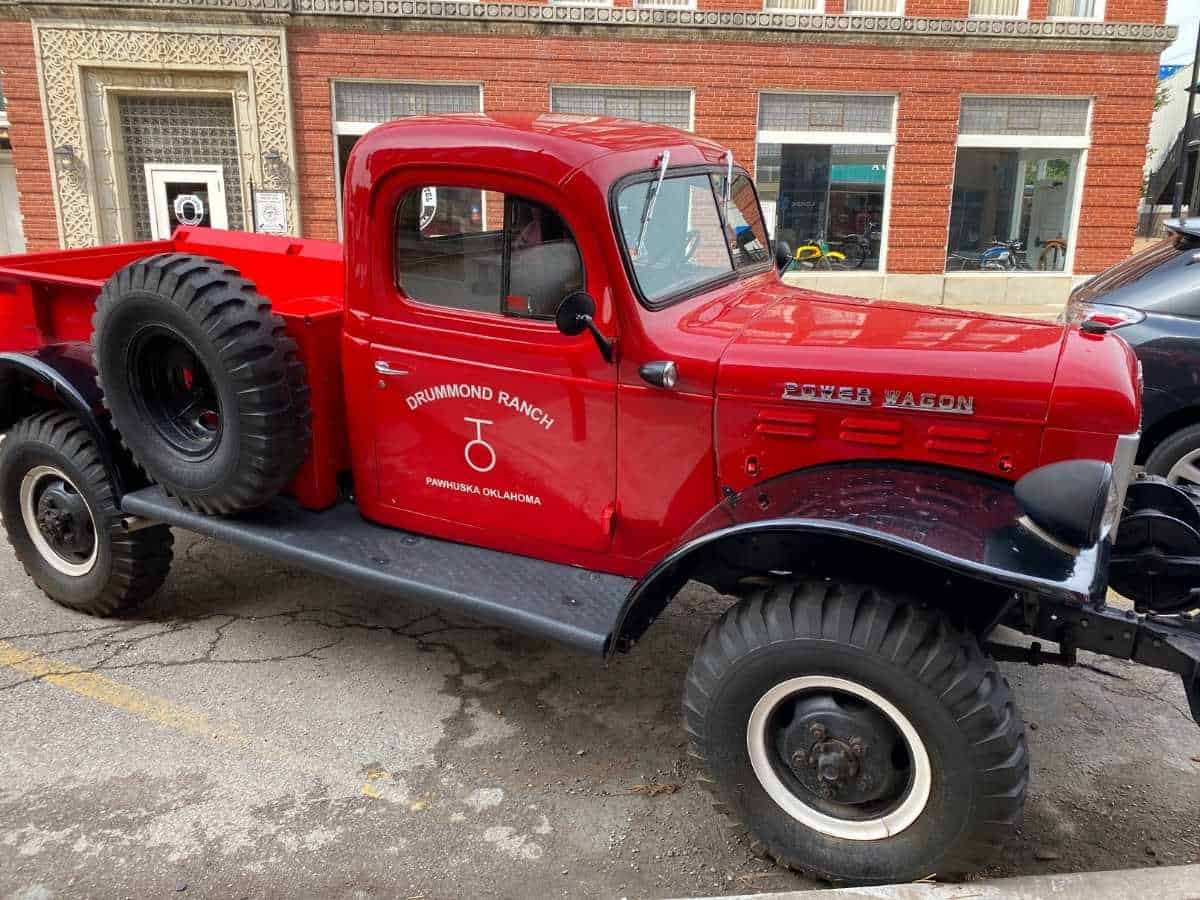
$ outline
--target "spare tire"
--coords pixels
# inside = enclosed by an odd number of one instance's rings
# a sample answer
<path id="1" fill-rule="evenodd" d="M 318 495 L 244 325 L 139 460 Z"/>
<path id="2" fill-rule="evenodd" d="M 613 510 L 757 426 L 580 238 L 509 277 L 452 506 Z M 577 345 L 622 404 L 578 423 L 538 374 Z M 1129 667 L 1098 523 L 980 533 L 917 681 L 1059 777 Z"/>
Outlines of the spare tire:
<path id="1" fill-rule="evenodd" d="M 223 514 L 258 506 L 277 494 L 305 458 L 310 438 L 308 390 L 295 343 L 285 335 L 282 319 L 272 314 L 270 304 L 240 272 L 218 260 L 171 252 L 149 257 L 126 266 L 109 279 L 98 297 L 93 322 L 93 353 L 104 404 L 124 444 L 147 475 L 185 506 L 204 513 Z"/>

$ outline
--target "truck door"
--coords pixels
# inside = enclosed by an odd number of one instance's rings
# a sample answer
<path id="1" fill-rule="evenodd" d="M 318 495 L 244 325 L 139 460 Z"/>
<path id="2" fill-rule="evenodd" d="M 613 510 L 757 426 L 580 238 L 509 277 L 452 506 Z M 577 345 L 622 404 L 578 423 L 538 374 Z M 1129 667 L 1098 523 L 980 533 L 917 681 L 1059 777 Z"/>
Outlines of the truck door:
<path id="1" fill-rule="evenodd" d="M 599 299 L 606 280 L 598 249 L 594 237 L 582 245 L 551 200 L 471 186 L 421 184 L 399 191 L 393 231 L 394 277 L 389 296 L 377 301 L 371 348 L 379 405 L 375 415 L 376 455 L 380 500 L 401 514 L 402 525 L 481 545 L 538 552 L 548 544 L 601 552 L 609 547 L 615 495 L 616 367 L 604 361 L 589 334 L 567 337 L 554 327 L 554 312 L 565 295 L 588 288 Z"/>

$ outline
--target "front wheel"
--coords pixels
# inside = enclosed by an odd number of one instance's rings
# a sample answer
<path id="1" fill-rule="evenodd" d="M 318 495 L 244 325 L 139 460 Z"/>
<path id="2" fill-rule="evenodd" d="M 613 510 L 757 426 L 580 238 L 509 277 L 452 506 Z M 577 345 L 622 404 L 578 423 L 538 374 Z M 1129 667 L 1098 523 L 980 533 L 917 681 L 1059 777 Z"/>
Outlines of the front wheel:
<path id="1" fill-rule="evenodd" d="M 1188 489 L 1200 489 L 1200 425 L 1194 425 L 1182 429 L 1170 435 L 1155 447 L 1146 460 L 1145 468 L 1147 474 L 1165 477 L 1168 481 Z"/>
<path id="2" fill-rule="evenodd" d="M 803 580 L 760 590 L 733 607 L 713 626 L 696 655 L 685 685 L 684 716 L 696 756 L 724 807 L 747 826 L 758 849 L 782 863 L 838 882 L 883 883 L 974 871 L 983 866 L 1020 824 L 1029 769 L 1023 726 L 1005 682 L 973 638 L 955 629 L 944 617 L 878 588 Z"/>
<path id="3" fill-rule="evenodd" d="M 37 414 L 14 425 L 0 446 L 0 511 L 10 544 L 25 570 L 42 591 L 61 605 L 92 615 L 107 616 L 127 612 L 156 591 L 166 577 L 172 557 L 172 534 L 164 524 L 130 531 L 118 507 L 114 487 L 92 434 L 73 413 L 53 411 Z"/>

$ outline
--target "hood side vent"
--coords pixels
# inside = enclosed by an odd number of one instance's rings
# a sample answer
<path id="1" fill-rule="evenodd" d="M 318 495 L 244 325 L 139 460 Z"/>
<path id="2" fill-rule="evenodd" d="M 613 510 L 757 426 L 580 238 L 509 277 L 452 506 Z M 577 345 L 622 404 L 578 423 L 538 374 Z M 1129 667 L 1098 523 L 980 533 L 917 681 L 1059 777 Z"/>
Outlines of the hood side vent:
<path id="1" fill-rule="evenodd" d="M 814 414 L 796 413 L 772 410 L 770 411 L 759 411 L 754 420 L 756 434 L 774 437 L 812 440 L 816 435 L 817 418 Z"/>
<path id="2" fill-rule="evenodd" d="M 991 451 L 992 437 L 991 433 L 985 429 L 959 426 L 936 425 L 928 427 L 925 447 L 932 451 L 951 454 L 978 456 L 986 455 Z"/>
<path id="3" fill-rule="evenodd" d="M 849 417 L 842 420 L 840 424 L 839 437 L 842 441 L 879 447 L 897 447 L 901 445 L 904 428 L 903 423 L 894 419 L 878 419 Z"/>

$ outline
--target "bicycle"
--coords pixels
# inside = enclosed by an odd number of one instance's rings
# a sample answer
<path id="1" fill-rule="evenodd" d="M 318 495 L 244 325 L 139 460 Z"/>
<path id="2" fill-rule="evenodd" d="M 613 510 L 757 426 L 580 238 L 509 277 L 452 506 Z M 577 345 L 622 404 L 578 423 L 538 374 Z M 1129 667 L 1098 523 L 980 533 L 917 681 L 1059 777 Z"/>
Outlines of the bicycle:
<path id="1" fill-rule="evenodd" d="M 879 237 L 880 225 L 873 221 L 868 221 L 862 234 L 845 234 L 838 243 L 845 255 L 847 267 L 857 269 L 862 268 L 868 258 L 873 255 L 873 241 Z"/>
<path id="2" fill-rule="evenodd" d="M 815 239 L 799 245 L 794 252 L 793 257 L 785 271 L 790 271 L 794 269 L 818 269 L 823 270 L 842 269 L 846 268 L 846 256 L 843 252 L 830 249 L 829 243 L 822 239 Z"/>

